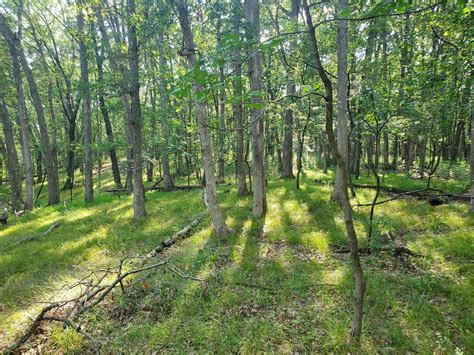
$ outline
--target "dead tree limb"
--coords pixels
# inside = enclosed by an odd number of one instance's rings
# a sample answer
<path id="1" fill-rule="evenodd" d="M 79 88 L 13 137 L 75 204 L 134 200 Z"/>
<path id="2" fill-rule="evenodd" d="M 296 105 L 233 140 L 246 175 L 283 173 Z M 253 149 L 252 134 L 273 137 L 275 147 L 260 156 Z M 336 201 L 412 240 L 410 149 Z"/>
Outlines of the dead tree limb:
<path id="1" fill-rule="evenodd" d="M 198 185 L 180 186 L 175 186 L 170 190 L 166 190 L 164 187 L 158 186 L 153 185 L 153 186 L 146 188 L 145 187 L 145 191 L 165 191 L 167 192 L 179 190 L 187 190 L 198 189 L 202 189 L 203 187 L 202 185 Z M 103 192 L 112 193 L 125 193 L 129 192 L 127 190 L 122 188 L 123 189 L 107 189 L 103 190 Z"/>
<path id="2" fill-rule="evenodd" d="M 371 251 L 381 251 L 390 252 L 394 254 L 394 256 L 409 255 L 409 256 L 420 257 L 421 255 L 416 253 L 409 249 L 405 247 L 401 246 L 383 246 L 381 247 L 373 247 L 372 246 Z M 331 249 L 334 251 L 332 252 L 344 254 L 345 253 L 349 253 L 350 251 L 349 247 L 345 246 L 337 245 L 331 245 Z M 362 248 L 359 248 L 359 253 L 363 255 L 366 250 Z"/>
<path id="3" fill-rule="evenodd" d="M 81 328 L 81 322 L 76 321 L 86 312 L 100 303 L 119 285 L 123 288 L 123 280 L 135 274 L 146 271 L 164 267 L 182 277 L 196 281 L 205 282 L 205 281 L 186 274 L 175 266 L 168 264 L 169 259 L 164 259 L 154 263 L 146 264 L 147 261 L 159 255 L 166 249 L 170 247 L 179 241 L 191 235 L 194 228 L 205 219 L 206 213 L 202 213 L 193 219 L 189 224 L 166 240 L 161 243 L 146 255 L 138 256 L 127 256 L 121 259 L 116 267 L 89 271 L 88 275 L 68 286 L 64 285 L 61 289 L 65 287 L 69 290 L 77 289 L 79 294 L 75 298 L 50 303 L 41 310 L 33 320 L 24 333 L 15 341 L 2 352 L 7 353 L 11 353 L 16 351 L 32 337 L 40 325 L 45 321 L 53 321 L 60 322 L 74 329 L 90 340 L 97 354 L 99 351 L 98 342 L 89 334 Z M 54 229 L 52 225 L 48 231 Z M 130 270 L 124 272 L 125 267 Z M 109 277 L 115 275 L 111 281 Z"/>
<path id="4" fill-rule="evenodd" d="M 458 195 L 450 193 L 440 189 L 432 188 L 425 188 L 411 191 L 407 191 L 391 187 L 380 187 L 380 190 L 390 193 L 395 193 L 398 194 L 388 199 L 376 202 L 375 205 L 383 204 L 406 196 L 410 196 L 414 197 L 418 199 L 430 199 L 443 197 L 449 199 L 456 201 L 465 202 L 469 201 L 470 197 L 466 195 Z M 366 185 L 360 185 L 356 184 L 355 187 L 361 188 L 365 188 L 376 189 L 376 186 Z M 366 203 L 364 204 L 357 204 L 352 207 L 361 207 L 372 206 L 372 203 Z M 436 192 L 436 194 L 428 194 L 425 192 L 431 192 L 429 191 Z"/>

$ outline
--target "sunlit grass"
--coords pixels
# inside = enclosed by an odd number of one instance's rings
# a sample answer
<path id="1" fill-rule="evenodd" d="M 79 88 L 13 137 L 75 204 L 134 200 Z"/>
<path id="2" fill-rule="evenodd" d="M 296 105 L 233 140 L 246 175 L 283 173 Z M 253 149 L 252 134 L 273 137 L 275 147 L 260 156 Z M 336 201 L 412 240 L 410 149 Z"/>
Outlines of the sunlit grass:
<path id="1" fill-rule="evenodd" d="M 213 235 L 208 217 L 193 235 L 167 251 L 171 263 L 205 283 L 182 278 L 159 270 L 137 277 L 125 296 L 118 291 L 107 304 L 87 315 L 85 327 L 98 338 L 109 352 L 143 352 L 164 351 L 185 353 L 192 352 L 349 352 L 353 350 L 346 342 L 350 324 L 353 282 L 348 256 L 332 254 L 331 244 L 347 244 L 342 215 L 337 205 L 329 201 L 333 173 L 307 171 L 303 177 L 300 191 L 296 190 L 294 181 L 270 179 L 268 186 L 268 212 L 264 221 L 253 221 L 251 213 L 251 197 L 237 198 L 235 186 L 219 186 L 219 196 L 228 223 L 236 232 L 223 239 Z M 474 279 L 471 262 L 474 256 L 474 222 L 465 203 L 452 203 L 434 207 L 423 201 L 406 198 L 378 206 L 375 213 L 373 242 L 378 245 L 386 242 L 386 234 L 402 235 L 396 240 L 424 257 L 402 261 L 386 253 L 362 257 L 368 284 L 362 353 L 393 352 L 451 353 L 459 349 L 467 353 L 474 347 L 471 330 L 474 325 L 472 292 Z M 0 229 L 0 325 L 6 335 L 1 341 L 6 342 L 38 307 L 33 301 L 50 298 L 58 287 L 77 278 L 81 273 L 80 265 L 91 268 L 112 264 L 125 254 L 145 252 L 190 221 L 193 216 L 204 210 L 201 190 L 147 193 L 147 219 L 139 224 L 133 223 L 132 196 L 97 193 L 94 203 L 86 204 L 82 201 L 82 188 L 75 188 L 72 200 L 55 207 L 42 207 L 20 218 L 12 218 L 9 225 Z M 52 352 L 82 352 L 90 348 L 87 341 L 72 331 L 54 326 L 48 346 Z M 369 207 L 354 208 L 355 225 L 361 245 L 365 245 Z M 403 173 L 385 176 L 384 184 L 408 189 L 422 187 L 423 181 L 409 179 Z M 359 188 L 352 204 L 370 202 L 375 191 Z M 456 184 L 435 178 L 434 185 L 456 192 L 466 183 L 462 180 Z M 40 236 L 56 219 L 61 226 L 46 236 Z M 103 186 L 111 186 L 111 177 L 104 175 Z M 33 235 L 39 238 L 17 244 L 21 240 Z M 44 205 L 47 191 L 43 191 L 40 203 Z M 372 183 L 369 177 L 361 177 L 362 183 Z M 258 234 L 261 225 L 264 233 Z M 68 191 L 62 197 L 69 198 Z"/>

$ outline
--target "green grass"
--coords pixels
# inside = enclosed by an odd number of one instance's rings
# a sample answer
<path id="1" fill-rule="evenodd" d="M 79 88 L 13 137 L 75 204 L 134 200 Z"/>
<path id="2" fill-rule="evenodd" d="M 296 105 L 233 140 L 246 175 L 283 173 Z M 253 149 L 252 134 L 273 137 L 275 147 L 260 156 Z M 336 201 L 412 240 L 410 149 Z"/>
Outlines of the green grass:
<path id="1" fill-rule="evenodd" d="M 207 219 L 193 236 L 167 251 L 171 263 L 189 274 L 207 280 L 207 288 L 198 282 L 158 270 L 137 276 L 124 294 L 118 291 L 102 306 L 86 316 L 85 326 L 110 353 L 177 352 L 347 352 L 352 350 L 346 341 L 350 324 L 353 283 L 348 255 L 331 253 L 329 244 L 346 244 L 342 215 L 338 207 L 329 201 L 331 186 L 313 181 L 328 181 L 332 176 L 309 172 L 303 176 L 302 190 L 295 190 L 294 182 L 270 179 L 268 187 L 268 214 L 263 222 L 254 222 L 251 217 L 251 197 L 237 198 L 234 186 L 221 186 L 219 196 L 229 224 L 237 233 L 222 239 L 214 235 Z M 474 220 L 469 214 L 467 204 L 455 203 L 434 207 L 425 202 L 412 199 L 402 199 L 376 208 L 375 243 L 382 244 L 387 231 L 403 235 L 399 241 L 424 257 L 405 260 L 383 253 L 362 257 L 368 283 L 363 337 L 361 344 L 361 352 L 471 353 L 474 349 L 473 325 L 474 255 Z M 138 225 L 134 224 L 130 197 L 99 194 L 91 205 L 82 203 L 82 189 L 76 188 L 73 202 L 63 206 L 39 208 L 26 216 L 12 219 L 10 224 L 0 230 L 0 298 L 2 305 L 0 327 L 5 334 L 1 341 L 7 342 L 30 313 L 37 309 L 36 300 L 48 298 L 65 282 L 84 274 L 78 266 L 97 267 L 111 264 L 127 253 L 142 253 L 189 222 L 191 217 L 203 210 L 200 191 L 147 192 L 147 219 Z M 53 326 L 47 347 L 52 351 L 80 352 L 89 348 L 87 341 L 73 331 Z M 355 208 L 355 222 L 360 241 L 364 246 L 368 220 L 368 208 Z M 387 175 L 384 183 L 401 188 L 412 188 L 424 183 L 411 180 L 403 175 Z M 19 240 L 44 231 L 56 219 L 61 226 L 48 235 L 17 245 Z M 466 183 L 463 179 L 454 184 L 436 179 L 437 186 L 457 193 Z M 353 202 L 369 202 L 374 192 L 363 188 Z M 259 223 L 263 223 L 263 236 L 257 234 Z"/>

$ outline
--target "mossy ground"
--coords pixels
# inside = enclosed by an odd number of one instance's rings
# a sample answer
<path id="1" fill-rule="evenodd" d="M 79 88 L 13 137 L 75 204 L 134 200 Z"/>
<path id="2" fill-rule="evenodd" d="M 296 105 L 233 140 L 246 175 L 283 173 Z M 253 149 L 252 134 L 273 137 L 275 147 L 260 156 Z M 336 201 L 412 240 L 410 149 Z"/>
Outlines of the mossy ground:
<path id="1" fill-rule="evenodd" d="M 207 281 L 207 285 L 158 269 L 135 277 L 123 295 L 119 289 L 100 307 L 87 315 L 84 326 L 111 353 L 138 353 L 158 351 L 181 352 L 252 352 L 264 351 L 287 352 L 346 352 L 352 350 L 346 341 L 350 324 L 353 283 L 348 255 L 331 253 L 330 244 L 346 244 L 342 215 L 337 205 L 329 202 L 331 186 L 320 181 L 330 181 L 332 176 L 308 171 L 303 177 L 301 190 L 296 190 L 294 182 L 270 178 L 268 186 L 268 213 L 265 220 L 257 223 L 251 218 L 251 197 L 237 198 L 234 186 L 221 185 L 219 196 L 229 224 L 237 232 L 223 239 L 214 236 L 208 218 L 192 236 L 166 252 L 171 263 L 189 274 Z M 474 349 L 473 325 L 474 291 L 474 219 L 469 213 L 467 204 L 451 203 L 434 207 L 423 201 L 407 198 L 380 205 L 376 210 L 374 243 L 383 244 L 389 230 L 401 243 L 423 257 L 397 258 L 388 253 L 376 253 L 362 258 L 368 283 L 363 334 L 361 352 L 473 353 Z M 147 193 L 147 219 L 134 225 L 130 196 L 98 193 L 92 204 L 82 203 L 82 188 L 73 191 L 73 201 L 54 207 L 41 207 L 21 218 L 11 218 L 8 225 L 0 228 L 0 342 L 7 343 L 39 306 L 35 302 L 50 298 L 62 284 L 84 274 L 82 267 L 94 268 L 112 264 L 125 255 L 145 252 L 190 221 L 194 216 L 203 210 L 201 190 Z M 81 352 L 90 348 L 88 342 L 74 331 L 53 325 L 45 349 L 63 352 Z M 410 179 L 402 174 L 388 174 L 384 184 L 409 189 L 424 185 L 423 181 Z M 369 208 L 355 208 L 355 222 L 361 245 L 365 244 Z M 435 179 L 435 185 L 458 193 L 466 188 L 467 181 Z M 374 192 L 362 188 L 353 202 L 369 202 Z M 40 236 L 56 219 L 61 226 L 46 236 Z M 362 182 L 367 183 L 372 180 L 364 175 Z M 263 236 L 256 233 L 261 227 L 263 222 Z M 38 238 L 20 243 L 33 235 Z"/>

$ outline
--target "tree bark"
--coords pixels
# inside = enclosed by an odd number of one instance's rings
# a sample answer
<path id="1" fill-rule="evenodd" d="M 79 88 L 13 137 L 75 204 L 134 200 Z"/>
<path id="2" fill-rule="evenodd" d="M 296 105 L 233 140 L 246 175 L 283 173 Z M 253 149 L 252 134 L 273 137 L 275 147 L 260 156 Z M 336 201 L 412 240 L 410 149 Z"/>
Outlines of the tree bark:
<path id="1" fill-rule="evenodd" d="M 115 143 L 112 126 L 110 119 L 108 110 L 105 102 L 104 91 L 104 77 L 103 64 L 104 60 L 103 53 L 100 53 L 95 39 L 93 36 L 95 54 L 97 66 L 98 95 L 98 99 L 101 112 L 105 127 L 107 138 L 107 142 L 109 146 L 109 156 L 110 156 L 112 172 L 115 186 L 117 189 L 121 189 L 122 187 L 121 179 L 116 151 L 114 144 Z"/>
<path id="2" fill-rule="evenodd" d="M 128 15 L 131 20 L 128 26 L 128 40 L 129 44 L 128 51 L 130 71 L 129 70 L 130 92 L 131 101 L 130 110 L 130 122 L 129 130 L 131 131 L 132 143 L 133 181 L 133 197 L 134 217 L 137 222 L 146 215 L 145 208 L 145 193 L 142 172 L 142 123 L 139 92 L 140 88 L 139 83 L 139 67 L 138 46 L 136 32 L 136 26 L 132 19 L 135 14 L 136 8 L 134 0 L 127 0 L 127 11 Z"/>
<path id="3" fill-rule="evenodd" d="M 220 236 L 225 236 L 231 231 L 225 222 L 218 203 L 215 175 L 214 172 L 214 164 L 212 152 L 212 142 L 208 124 L 207 109 L 206 104 L 203 100 L 199 98 L 203 94 L 204 88 L 193 79 L 192 86 L 195 106 L 201 141 L 201 149 L 204 171 L 205 181 L 204 192 L 205 202 L 210 212 L 215 233 Z M 179 20 L 183 35 L 183 47 L 180 54 L 186 57 L 189 70 L 194 70 L 197 63 L 195 47 L 189 19 L 187 4 L 185 0 L 176 0 L 176 6 Z"/>
<path id="4" fill-rule="evenodd" d="M 80 7 L 82 4 L 81 0 L 77 0 L 77 7 L 79 7 L 77 17 L 77 28 L 79 35 L 80 73 L 82 94 L 83 110 L 84 145 L 84 181 L 85 185 L 84 198 L 85 202 L 89 202 L 93 200 L 94 195 L 93 186 L 93 171 L 92 132 L 92 123 L 91 102 L 89 82 L 88 56 L 85 42 L 86 32 L 84 28 L 84 16 Z"/>
<path id="5" fill-rule="evenodd" d="M 169 105 L 167 89 L 167 83 L 165 74 L 167 69 L 167 65 L 163 47 L 164 43 L 164 31 L 159 31 L 158 38 L 159 70 L 159 88 L 160 96 L 161 122 L 160 120 L 163 139 L 163 143 L 160 150 L 161 154 L 161 158 L 163 175 L 163 186 L 165 190 L 171 190 L 174 185 L 170 170 L 169 157 L 170 134 L 169 119 Z"/>
<path id="6" fill-rule="evenodd" d="M 253 176 L 253 217 L 258 218 L 263 217 L 267 211 L 266 192 L 266 183 L 264 161 L 264 122 L 263 118 L 264 112 L 262 95 L 263 89 L 262 72 L 263 74 L 261 52 L 252 48 L 249 53 L 249 73 L 250 89 L 252 93 L 251 101 L 253 106 L 251 110 L 252 144 Z M 258 0 L 245 0 L 245 14 L 248 25 L 248 39 L 256 44 L 260 43 L 260 6 Z"/>
<path id="7" fill-rule="evenodd" d="M 238 188 L 237 192 L 240 197 L 248 194 L 248 190 L 246 184 L 244 154 L 244 135 L 243 118 L 242 95 L 242 80 L 241 55 L 239 47 L 234 54 L 233 66 L 235 71 L 232 82 L 234 91 L 234 95 L 237 99 L 233 103 L 233 117 L 235 121 L 236 133 L 236 171 Z M 241 4 L 240 0 L 232 0 L 232 10 L 233 32 L 240 37 L 241 19 L 243 16 L 241 14 Z"/>
<path id="8" fill-rule="evenodd" d="M 14 139 L 15 133 L 14 135 L 13 127 L 3 95 L 0 93 L 0 116 L 3 128 L 5 139 L 4 160 L 5 158 L 11 189 L 11 197 L 12 207 L 14 211 L 20 211 L 21 209 L 22 195 L 21 197 L 22 189 L 22 181 L 18 157 Z"/>
<path id="9" fill-rule="evenodd" d="M 27 79 L 34 107 L 37 114 L 38 121 L 41 138 L 41 144 L 48 177 L 48 204 L 51 205 L 59 203 L 60 198 L 58 170 L 53 155 L 50 143 L 47 124 L 45 118 L 44 110 L 35 79 L 20 43 L 16 43 L 15 37 L 4 16 L 0 13 L 0 30 L 8 44 L 16 47 L 19 58 Z"/>
<path id="10" fill-rule="evenodd" d="M 471 140 L 470 153 L 470 171 L 471 187 L 470 191 L 471 197 L 470 202 L 471 212 L 474 213 L 474 103 L 471 96 L 470 109 L 470 118 L 471 122 L 470 127 Z M 471 84 L 470 91 L 472 95 L 472 91 L 474 83 L 474 71 L 471 71 L 470 77 L 471 79 Z"/>
<path id="11" fill-rule="evenodd" d="M 20 64 L 17 49 L 19 38 L 16 38 L 17 46 L 8 44 L 10 55 L 12 59 L 13 75 L 18 101 L 18 108 L 21 137 L 21 145 L 24 165 L 26 189 L 24 209 L 27 210 L 32 210 L 34 206 L 34 172 L 30 146 L 30 128 L 28 124 L 28 119 L 26 103 Z M 11 155 L 8 148 L 9 144 L 9 140 L 4 126 L 5 137 L 7 141 L 7 151 L 13 162 L 15 158 Z M 4 110 L 4 114 L 7 120 L 8 118 L 8 113 L 5 105 Z M 13 134 L 11 123 L 7 122 L 11 126 L 6 128 Z M 21 179 L 19 180 L 20 188 L 20 197 L 21 195 Z M 12 187 L 12 195 L 18 193 L 13 191 L 13 184 Z M 14 153 L 16 156 L 16 148 Z M 17 176 L 18 179 L 21 176 Z"/>
<path id="12" fill-rule="evenodd" d="M 282 165 L 281 178 L 294 178 L 293 171 L 293 129 L 294 113 L 292 107 L 288 106 L 285 110 L 284 115 L 284 128 L 282 154 Z M 290 97 L 296 95 L 296 86 L 294 78 L 294 69 L 287 64 L 287 73 L 286 96 Z M 300 0 L 291 0 L 291 10 L 289 14 L 290 22 L 297 23 L 300 6 Z M 292 55 L 296 47 L 296 36 L 293 36 L 291 41 L 289 51 Z M 292 102 L 291 98 L 289 102 Z"/>

